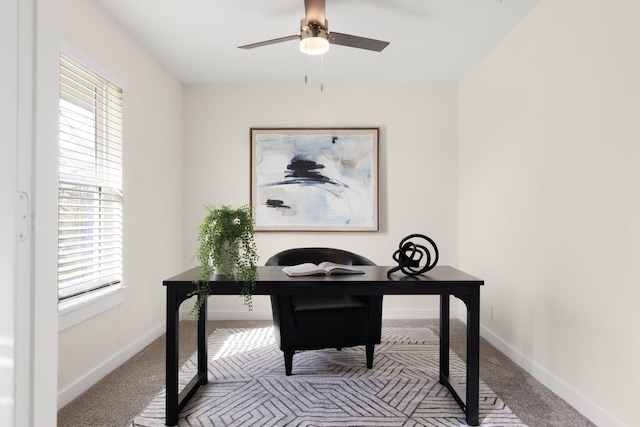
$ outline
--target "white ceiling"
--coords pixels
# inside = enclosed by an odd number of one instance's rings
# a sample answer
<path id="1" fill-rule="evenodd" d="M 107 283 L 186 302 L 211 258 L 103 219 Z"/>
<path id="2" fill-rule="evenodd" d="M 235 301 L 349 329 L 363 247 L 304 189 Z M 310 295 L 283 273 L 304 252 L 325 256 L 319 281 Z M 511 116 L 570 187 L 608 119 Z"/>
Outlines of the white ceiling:
<path id="1" fill-rule="evenodd" d="M 304 16 L 304 0 L 96 0 L 128 33 L 183 83 L 277 83 L 304 82 L 306 74 L 310 82 L 393 82 L 458 80 L 537 4 L 539 0 L 326 0 L 326 17 L 332 31 L 387 41 L 391 44 L 381 53 L 335 45 L 321 58 L 302 55 L 296 40 L 249 50 L 241 49 L 237 46 L 275 38 L 299 34 L 300 21 Z"/>

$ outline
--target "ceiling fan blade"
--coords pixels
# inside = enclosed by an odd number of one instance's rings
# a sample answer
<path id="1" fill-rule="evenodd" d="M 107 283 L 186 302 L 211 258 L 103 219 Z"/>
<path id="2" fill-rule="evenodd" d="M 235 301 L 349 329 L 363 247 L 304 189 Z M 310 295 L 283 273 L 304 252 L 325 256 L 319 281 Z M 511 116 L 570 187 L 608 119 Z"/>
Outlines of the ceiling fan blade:
<path id="1" fill-rule="evenodd" d="M 325 0 L 305 0 L 305 17 L 308 23 L 316 22 L 322 26 L 326 27 L 325 14 Z"/>
<path id="2" fill-rule="evenodd" d="M 331 32 L 328 37 L 330 44 L 334 44 L 357 48 L 370 50 L 380 52 L 389 44 L 389 42 L 367 38 L 334 32 Z"/>
<path id="3" fill-rule="evenodd" d="M 268 40 L 251 44 L 240 46 L 237 48 L 246 49 L 250 49 L 264 46 L 293 40 L 300 40 L 300 35 L 293 35 L 291 36 L 283 37 L 275 39 Z"/>

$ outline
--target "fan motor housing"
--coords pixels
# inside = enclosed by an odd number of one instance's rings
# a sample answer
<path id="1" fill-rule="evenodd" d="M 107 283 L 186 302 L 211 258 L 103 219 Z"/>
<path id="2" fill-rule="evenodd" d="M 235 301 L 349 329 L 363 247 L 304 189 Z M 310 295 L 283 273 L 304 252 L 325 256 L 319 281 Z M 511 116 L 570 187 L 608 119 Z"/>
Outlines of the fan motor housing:
<path id="1" fill-rule="evenodd" d="M 308 22 L 304 17 L 300 24 L 301 34 L 300 36 L 301 40 L 310 37 L 319 37 L 328 40 L 328 22 L 325 18 L 324 26 L 317 22 Z"/>

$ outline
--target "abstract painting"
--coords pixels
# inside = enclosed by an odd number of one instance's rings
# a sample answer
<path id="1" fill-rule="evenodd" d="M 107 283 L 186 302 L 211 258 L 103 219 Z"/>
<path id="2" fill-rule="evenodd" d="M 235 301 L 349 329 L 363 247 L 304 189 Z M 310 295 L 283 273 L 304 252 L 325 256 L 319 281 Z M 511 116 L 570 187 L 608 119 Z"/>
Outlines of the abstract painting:
<path id="1" fill-rule="evenodd" d="M 378 158 L 379 128 L 349 128 L 275 129 L 251 128 L 251 198 L 256 231 L 378 231 Z"/>

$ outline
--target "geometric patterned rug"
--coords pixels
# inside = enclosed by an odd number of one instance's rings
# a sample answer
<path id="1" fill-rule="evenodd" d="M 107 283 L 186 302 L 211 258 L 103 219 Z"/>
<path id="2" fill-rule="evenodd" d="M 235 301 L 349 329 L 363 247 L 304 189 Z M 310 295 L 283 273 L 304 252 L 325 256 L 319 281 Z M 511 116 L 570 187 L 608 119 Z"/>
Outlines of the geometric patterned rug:
<path id="1" fill-rule="evenodd" d="M 293 376 L 286 377 L 284 370 L 284 359 L 274 340 L 272 327 L 249 329 L 216 329 L 209 337 L 208 384 L 200 388 L 180 414 L 178 426 L 424 426 L 466 426 L 464 414 L 447 389 L 438 382 L 438 338 L 429 328 L 383 328 L 382 343 L 376 346 L 373 369 L 366 368 L 364 347 L 307 351 L 294 355 Z M 481 380 L 480 387 L 480 420 L 482 426 L 525 426 L 497 396 Z M 165 393 L 163 389 L 128 427 L 161 427 L 165 425 Z M 452 352 L 450 358 L 450 372 L 460 385 L 464 385 L 465 364 Z M 181 387 L 192 378 L 197 369 L 195 355 L 181 367 L 180 381 Z"/>

